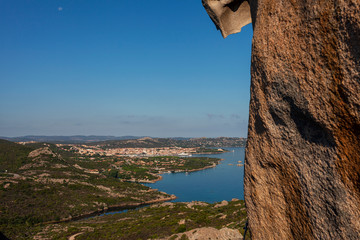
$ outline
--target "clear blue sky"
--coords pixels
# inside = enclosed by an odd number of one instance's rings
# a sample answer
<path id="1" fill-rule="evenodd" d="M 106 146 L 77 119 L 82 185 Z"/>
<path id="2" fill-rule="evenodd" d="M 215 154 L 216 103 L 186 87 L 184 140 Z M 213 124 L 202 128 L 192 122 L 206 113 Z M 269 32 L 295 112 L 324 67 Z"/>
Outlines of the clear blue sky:
<path id="1" fill-rule="evenodd" d="M 223 39 L 202 7 L 201 0 L 103 0 L 0 0 L 0 136 L 49 135 L 146 135 L 156 137 L 169 137 L 180 136 L 189 137 L 246 136 L 247 130 L 250 78 L 250 60 L 252 29 L 251 25 L 246 26 L 241 33 Z"/>

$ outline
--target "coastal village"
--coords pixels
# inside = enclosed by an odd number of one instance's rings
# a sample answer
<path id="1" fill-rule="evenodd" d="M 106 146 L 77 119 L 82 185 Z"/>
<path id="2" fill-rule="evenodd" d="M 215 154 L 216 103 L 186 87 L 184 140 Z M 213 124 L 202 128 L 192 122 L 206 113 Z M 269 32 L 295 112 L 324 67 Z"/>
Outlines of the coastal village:
<path id="1" fill-rule="evenodd" d="M 99 156 L 131 156 L 135 157 L 144 156 L 192 156 L 192 154 L 210 153 L 207 151 L 211 150 L 211 153 L 221 153 L 226 150 L 220 148 L 218 149 L 203 149 L 199 147 L 188 148 L 178 147 L 169 147 L 147 148 L 104 148 L 99 145 L 94 146 L 90 145 L 61 144 L 56 144 L 57 147 L 61 147 L 65 150 L 70 151 L 81 154 L 81 155 L 92 156 L 98 155 Z"/>
<path id="2" fill-rule="evenodd" d="M 215 167 L 221 159 L 204 157 L 196 157 L 192 155 L 209 152 L 215 154 L 227 151 L 223 149 L 209 149 L 196 147 L 192 148 L 174 147 L 142 148 L 106 148 L 96 145 L 56 144 L 56 147 L 73 155 L 72 158 L 77 159 L 79 164 L 73 165 L 77 168 L 92 174 L 103 174 L 110 175 L 122 181 L 149 183 L 155 182 L 161 180 L 160 174 L 164 173 L 185 172 L 190 172 Z M 103 168 L 95 167 L 97 162 L 102 163 L 107 162 L 109 165 Z M 85 167 L 78 165 L 82 162 Z"/>

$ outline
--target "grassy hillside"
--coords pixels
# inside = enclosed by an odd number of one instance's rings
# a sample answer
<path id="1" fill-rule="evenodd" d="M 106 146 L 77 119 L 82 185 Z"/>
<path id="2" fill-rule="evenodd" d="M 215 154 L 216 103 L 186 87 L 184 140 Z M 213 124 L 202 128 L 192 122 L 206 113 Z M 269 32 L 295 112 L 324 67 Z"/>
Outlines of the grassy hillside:
<path id="1" fill-rule="evenodd" d="M 165 203 L 140 209 L 129 211 L 125 213 L 92 218 L 76 222 L 59 224 L 49 225 L 46 230 L 38 234 L 39 237 L 50 239 L 65 239 L 78 233 L 76 239 L 113 239 L 126 240 L 149 239 L 156 239 L 171 236 L 171 239 L 187 239 L 181 236 L 183 232 L 203 227 L 213 227 L 217 229 L 225 228 L 225 227 L 239 230 L 243 234 L 246 221 L 246 213 L 243 201 L 234 199 L 233 201 L 227 202 L 210 204 L 202 202 L 180 203 Z"/>
<path id="2" fill-rule="evenodd" d="M 32 147 L 26 146 L 15 143 L 0 139 L 0 172 L 11 171 L 15 171 L 20 167 L 25 164 L 29 162 L 29 160 L 27 157 L 30 152 L 35 149 Z"/>
<path id="3" fill-rule="evenodd" d="M 12 239 L 25 239 L 32 235 L 38 224 L 50 221 L 58 221 L 71 218 L 96 211 L 102 211 L 114 205 L 125 206 L 169 197 L 169 195 L 156 191 L 152 191 L 147 187 L 134 183 L 122 182 L 118 179 L 100 173 L 96 174 L 87 172 L 90 170 L 80 166 L 81 162 L 69 157 L 63 156 L 54 145 L 46 144 L 41 144 L 42 148 L 33 149 L 39 146 L 25 146 L 1 140 L 0 145 L 1 166 L 0 181 L 0 231 Z M 98 162 L 100 167 L 109 167 L 109 162 Z"/>

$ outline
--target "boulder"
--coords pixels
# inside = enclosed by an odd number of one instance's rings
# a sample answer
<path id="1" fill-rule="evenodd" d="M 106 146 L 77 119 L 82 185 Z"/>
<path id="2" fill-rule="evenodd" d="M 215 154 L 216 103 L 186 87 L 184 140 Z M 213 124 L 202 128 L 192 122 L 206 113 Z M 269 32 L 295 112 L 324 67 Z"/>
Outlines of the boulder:
<path id="1" fill-rule="evenodd" d="M 214 208 L 223 207 L 228 205 L 228 201 L 224 200 L 222 202 L 218 203 L 214 206 Z"/>
<path id="2" fill-rule="evenodd" d="M 169 237 L 164 239 L 165 240 L 175 239 L 180 240 L 180 239 L 197 240 L 207 240 L 211 239 L 222 240 L 239 240 L 243 239 L 242 235 L 241 234 L 238 230 L 234 229 L 226 228 L 221 228 L 220 230 L 210 227 L 204 227 L 202 228 L 198 228 L 185 232 L 181 234 L 175 234 Z M 186 237 L 182 236 L 185 235 Z"/>

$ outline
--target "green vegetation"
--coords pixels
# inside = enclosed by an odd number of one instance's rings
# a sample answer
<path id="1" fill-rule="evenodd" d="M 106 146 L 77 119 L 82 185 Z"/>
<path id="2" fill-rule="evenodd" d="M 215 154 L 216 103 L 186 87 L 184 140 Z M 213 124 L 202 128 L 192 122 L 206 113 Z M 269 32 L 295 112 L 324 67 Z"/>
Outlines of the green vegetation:
<path id="1" fill-rule="evenodd" d="M 0 139 L 0 232 L 11 239 L 31 239 L 35 236 L 41 236 L 48 239 L 66 239 L 73 234 L 82 233 L 76 239 L 152 239 L 177 234 L 182 240 L 187 238 L 180 233 L 199 227 L 210 226 L 218 228 L 227 227 L 242 230 L 245 223 L 245 210 L 243 201 L 231 201 L 227 206 L 215 207 L 215 204 L 169 203 L 129 211 L 125 213 L 92 218 L 75 222 L 71 220 L 97 213 L 105 212 L 110 208 L 116 206 L 120 208 L 140 205 L 147 202 L 169 198 L 171 196 L 130 181 L 148 181 L 157 180 L 159 173 L 169 171 L 193 171 L 216 165 L 221 160 L 216 158 L 188 157 L 174 157 L 170 156 L 133 158 L 129 157 L 103 156 L 85 156 L 73 151 L 68 147 L 59 147 L 55 145 L 46 143 L 36 143 L 21 145 Z"/>
<path id="2" fill-rule="evenodd" d="M 148 168 L 144 168 L 136 165 L 123 165 L 122 167 L 123 171 L 119 177 L 120 178 L 128 179 L 145 180 L 153 180 L 158 179 L 158 177 L 154 175 L 149 173 L 149 169 Z"/>
<path id="3" fill-rule="evenodd" d="M 10 171 L 14 171 L 21 167 L 22 165 L 26 164 L 29 160 L 27 157 L 30 152 L 35 149 L 31 147 L 18 144 L 4 140 L 0 139 L 0 172 Z"/>
<path id="4" fill-rule="evenodd" d="M 53 239 L 65 239 L 72 235 L 82 232 L 76 239 L 122 239 L 126 240 L 162 238 L 173 235 L 172 239 L 180 239 L 181 233 L 194 229 L 202 227 L 213 227 L 219 229 L 226 227 L 230 228 L 237 229 L 243 234 L 246 221 L 246 213 L 243 201 L 238 200 L 234 200 L 225 205 L 221 206 L 217 203 L 209 204 L 201 202 L 183 203 L 165 203 L 139 209 L 129 211 L 124 213 L 93 218 L 76 222 L 58 224 L 48 226 L 47 230 L 40 234 L 41 237 Z"/>
<path id="5" fill-rule="evenodd" d="M 34 151 L 35 146 L 25 146 L 5 141 L 0 141 L 0 172 L 0 231 L 11 239 L 26 239 L 39 229 L 38 224 L 51 221 L 58 221 L 75 217 L 97 211 L 101 212 L 114 205 L 126 206 L 130 204 L 138 204 L 149 201 L 168 198 L 169 195 L 155 191 L 149 191 L 150 188 L 136 183 L 123 182 L 114 177 L 113 159 L 108 158 L 98 159 L 82 159 L 78 156 L 61 150 L 54 145 L 46 144 L 40 144 L 41 148 Z M 96 170 L 98 173 L 93 173 L 89 170 Z M 85 166 L 93 167 L 88 170 Z"/>
<path id="6" fill-rule="evenodd" d="M 119 174 L 118 170 L 112 169 L 106 174 L 110 177 L 115 178 L 119 178 Z"/>
<path id="7" fill-rule="evenodd" d="M 106 175 L 112 177 L 117 177 L 125 181 L 135 181 L 142 182 L 158 180 L 161 173 L 166 172 L 193 171 L 200 170 L 204 168 L 211 167 L 215 166 L 221 160 L 217 158 L 197 157 L 189 157 L 163 156 L 158 156 L 156 157 L 144 157 L 140 158 L 118 157 L 114 160 L 111 160 L 108 168 L 116 168 L 109 171 Z"/>
<path id="8" fill-rule="evenodd" d="M 222 149 L 208 148 L 200 148 L 196 151 L 199 153 L 208 154 L 214 154 L 226 152 L 227 151 Z"/>
<path id="9" fill-rule="evenodd" d="M 182 158 L 184 157 L 168 156 L 162 156 L 160 157 L 154 157 L 142 158 L 141 160 L 147 163 L 152 167 L 150 168 L 157 170 L 161 172 L 168 171 L 191 171 L 198 170 L 202 169 L 206 167 L 211 167 L 217 164 L 221 159 L 217 158 L 199 157 L 188 157 Z"/>

